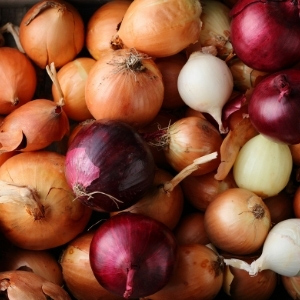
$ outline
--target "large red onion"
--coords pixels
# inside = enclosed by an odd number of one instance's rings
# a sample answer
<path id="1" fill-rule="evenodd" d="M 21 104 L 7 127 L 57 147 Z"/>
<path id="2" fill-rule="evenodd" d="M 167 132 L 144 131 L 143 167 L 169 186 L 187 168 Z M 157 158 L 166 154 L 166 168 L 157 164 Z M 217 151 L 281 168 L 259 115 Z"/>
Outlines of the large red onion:
<path id="1" fill-rule="evenodd" d="M 294 69 L 287 69 L 272 74 L 263 79 L 254 89 L 251 95 L 249 102 L 248 111 L 250 119 L 253 125 L 258 132 L 273 139 L 273 140 L 289 144 L 296 144 L 300 142 L 300 70 Z"/>
<path id="2" fill-rule="evenodd" d="M 269 72 L 277 71 L 291 66 L 300 60 L 300 29 L 299 6 L 298 1 L 256 0 L 239 0 L 232 9 L 230 14 L 232 18 L 231 25 L 231 34 L 230 38 L 234 51 L 237 55 L 245 64 L 254 69 Z"/>
<path id="3" fill-rule="evenodd" d="M 144 196 L 153 183 L 155 171 L 155 163 L 151 152 L 148 146 L 141 136 L 129 125 L 123 122 L 105 119 L 101 119 L 89 122 L 83 125 L 70 144 L 66 156 L 65 172 L 67 181 L 80 201 L 89 207 L 95 210 L 109 212 L 122 210 L 132 205 Z"/>
<path id="4" fill-rule="evenodd" d="M 175 238 L 171 230 L 163 224 L 149 217 L 139 214 L 126 212 L 122 212 L 106 220 L 96 231 L 90 245 L 90 264 L 96 278 L 104 288 L 127 299 L 138 298 L 150 295 L 158 291 L 167 284 L 172 274 L 176 260 L 177 246 Z"/>

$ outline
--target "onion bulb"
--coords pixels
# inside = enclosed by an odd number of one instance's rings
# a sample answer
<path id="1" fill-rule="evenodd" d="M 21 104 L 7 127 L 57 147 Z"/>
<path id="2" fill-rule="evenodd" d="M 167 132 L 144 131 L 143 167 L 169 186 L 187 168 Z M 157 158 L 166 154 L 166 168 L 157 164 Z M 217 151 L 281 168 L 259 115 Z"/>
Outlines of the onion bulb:
<path id="1" fill-rule="evenodd" d="M 259 258 L 255 260 L 250 264 L 242 260 L 231 258 L 233 259 L 225 259 L 224 262 L 228 265 L 245 270 L 252 276 L 254 276 L 260 272 L 268 269 L 273 271 L 280 275 L 292 277 L 300 275 L 300 219 L 292 218 L 280 222 L 273 226 L 268 234 L 263 246 L 262 253 Z"/>
<path id="2" fill-rule="evenodd" d="M 81 51 L 84 45 L 84 38 L 85 36 L 83 20 L 80 14 L 71 3 L 61 0 L 54 0 L 50 1 L 42 0 L 33 5 L 26 13 L 23 17 L 20 24 L 19 35 L 21 44 L 25 52 L 39 67 L 44 69 L 48 65 L 53 62 L 57 67 L 61 67 L 68 62 L 74 59 L 77 54 Z"/>
<path id="3" fill-rule="evenodd" d="M 293 277 L 285 276 L 281 276 L 281 281 L 284 288 L 288 294 L 292 299 L 299 299 L 300 297 L 300 276 L 291 276 Z"/>
<path id="4" fill-rule="evenodd" d="M 288 146 L 289 145 L 277 143 L 260 134 L 250 139 L 241 149 L 237 156 L 233 166 L 233 173 L 235 181 L 238 186 L 249 190 L 264 198 L 274 196 L 284 189 L 288 182 L 292 171 L 293 162 L 290 150 Z"/>
<path id="5" fill-rule="evenodd" d="M 211 54 L 200 52 L 202 51 L 195 51 L 190 56 L 188 60 L 179 73 L 177 85 L 179 93 L 182 99 L 186 104 L 188 106 L 193 109 L 201 112 L 210 114 L 215 119 L 219 126 L 219 130 L 222 134 L 226 132 L 222 122 L 222 108 L 229 99 L 232 93 L 233 87 L 233 79 L 231 71 L 225 62 L 221 59 Z"/>
<path id="6" fill-rule="evenodd" d="M 266 238 L 271 227 L 271 218 L 268 208 L 264 203 L 262 199 L 252 192 L 245 189 L 237 188 L 230 188 L 219 194 L 215 198 L 206 209 L 204 217 L 204 224 L 207 235 L 212 244 L 222 250 L 237 255 L 241 255 L 250 254 L 259 250 L 262 246 Z"/>
<path id="7" fill-rule="evenodd" d="M 200 15 L 202 11 L 201 5 L 199 1 L 191 0 L 167 0 L 163 1 L 149 0 L 135 0 L 130 5 L 125 13 L 119 29 L 113 40 L 120 39 L 127 48 L 134 48 L 153 57 L 164 57 L 173 55 L 178 53 L 184 49 L 189 45 L 196 42 L 199 38 L 201 29 L 201 24 Z"/>

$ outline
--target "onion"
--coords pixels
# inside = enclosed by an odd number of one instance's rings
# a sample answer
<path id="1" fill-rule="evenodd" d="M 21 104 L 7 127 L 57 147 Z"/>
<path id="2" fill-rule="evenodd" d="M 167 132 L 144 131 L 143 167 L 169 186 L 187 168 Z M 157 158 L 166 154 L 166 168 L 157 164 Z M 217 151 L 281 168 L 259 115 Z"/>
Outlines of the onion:
<path id="1" fill-rule="evenodd" d="M 1 90 L 0 103 L 0 114 L 4 115 L 8 114 L 18 107 L 26 103 L 32 99 L 34 95 L 36 89 L 37 83 L 37 78 L 36 71 L 33 65 L 26 55 L 22 53 L 18 50 L 14 48 L 6 47 L 0 47 L 0 86 Z"/>
<path id="2" fill-rule="evenodd" d="M 90 264 L 96 278 L 104 288 L 127 299 L 143 297 L 156 292 L 166 285 L 171 277 L 176 258 L 176 251 L 177 247 L 175 239 L 171 230 L 161 223 L 151 218 L 138 214 L 123 212 L 110 218 L 102 224 L 96 231 L 91 242 L 90 249 Z"/>
<path id="3" fill-rule="evenodd" d="M 48 250 L 30 250 L 22 249 L 13 245 L 4 245 L 0 250 L 1 255 L 0 260 L 0 272 L 10 271 L 15 270 L 20 270 L 32 272 L 44 278 L 49 281 L 61 286 L 63 285 L 63 277 L 61 268 L 54 255 Z"/>
<path id="4" fill-rule="evenodd" d="M 58 67 L 62 66 L 75 58 L 77 54 L 81 51 L 84 45 L 84 39 L 85 35 L 83 19 L 79 13 L 72 4 L 62 0 L 56 0 L 48 1 L 42 0 L 33 5 L 26 13 L 23 17 L 20 24 L 20 30 L 19 34 L 21 44 L 24 49 L 26 54 L 41 68 L 44 68 L 52 62 Z"/>
<path id="5" fill-rule="evenodd" d="M 247 300 L 266 300 L 271 299 L 277 285 L 278 279 L 277 274 L 273 271 L 269 270 L 265 270 L 261 272 L 256 276 L 249 276 L 249 274 L 243 270 L 229 266 L 225 266 L 224 276 L 223 289 L 230 299 L 236 300 L 240 299 Z"/>
<path id="6" fill-rule="evenodd" d="M 261 133 L 276 141 L 289 144 L 296 144 L 300 142 L 300 120 L 299 116 L 300 112 L 299 98 L 300 88 L 300 70 L 296 69 L 289 69 L 277 72 L 270 75 L 265 78 L 256 86 L 251 95 L 249 102 L 248 110 L 250 119 L 254 127 Z"/>
<path id="7" fill-rule="evenodd" d="M 200 35 L 201 27 L 200 15 L 202 11 L 200 1 L 188 0 L 183 1 L 179 0 L 168 0 L 164 1 L 148 0 L 135 0 L 128 8 L 124 15 L 121 25 L 116 35 L 112 40 L 120 39 L 123 44 L 129 48 L 134 48 L 153 57 L 164 57 L 176 54 L 183 50 L 189 45 L 197 41 Z"/>
<path id="8" fill-rule="evenodd" d="M 300 297 L 300 277 L 298 276 L 291 276 L 293 277 L 285 276 L 281 276 L 281 281 L 284 288 L 292 299 L 296 299 Z"/>
<path id="9" fill-rule="evenodd" d="M 112 0 L 100 6 L 91 16 L 88 20 L 86 34 L 86 46 L 90 54 L 94 59 L 98 60 L 102 56 L 104 52 L 109 51 L 114 51 L 114 45 L 111 44 L 111 40 L 113 36 L 117 33 L 119 27 L 125 13 L 132 1 L 130 0 Z"/>
<path id="10" fill-rule="evenodd" d="M 124 209 L 132 205 L 142 198 L 152 185 L 154 177 L 155 167 L 154 161 L 149 148 L 142 138 L 133 127 L 125 123 L 113 120 L 101 119 L 83 125 L 72 141 L 67 151 L 66 156 L 65 172 L 67 181 L 69 185 L 73 190 L 76 195 L 78 200 L 95 210 L 106 211 L 116 211 Z"/>
<path id="11" fill-rule="evenodd" d="M 169 299 L 178 300 L 201 299 L 215 299 L 215 298 L 222 287 L 223 277 L 223 267 L 224 267 L 222 259 L 218 254 L 208 247 L 200 244 L 190 244 L 188 245 L 180 245 L 178 248 L 178 258 L 171 278 L 166 286 L 156 293 L 141 299 L 144 300 L 162 300 Z"/>
<path id="12" fill-rule="evenodd" d="M 210 243 L 209 239 L 206 233 L 204 225 L 204 212 L 192 212 L 182 216 L 174 231 L 175 236 L 178 244 L 180 245 L 197 244 L 197 243 L 205 245 Z"/>
<path id="13" fill-rule="evenodd" d="M 64 171 L 65 157 L 58 153 L 46 151 L 31 151 L 18 154 L 10 158 L 3 163 L 0 169 L 0 201 L 1 205 L 0 224 L 1 230 L 8 240 L 9 240 L 18 247 L 31 250 L 44 250 L 60 246 L 66 243 L 82 232 L 89 220 L 92 211 L 78 201 L 74 201 L 74 195 L 68 185 L 65 178 Z"/>
<path id="14" fill-rule="evenodd" d="M 67 288 L 74 297 L 78 300 L 121 300 L 123 298 L 109 292 L 99 284 L 94 275 L 90 265 L 90 258 L 89 254 L 91 241 L 94 235 L 94 231 L 84 232 L 68 243 L 64 249 L 61 257 L 60 258 L 60 263 L 62 268 L 63 278 Z"/>
<path id="15" fill-rule="evenodd" d="M 228 189 L 237 187 L 232 174 L 233 173 L 229 173 L 223 180 L 219 180 L 215 179 L 215 171 L 203 175 L 197 176 L 189 176 L 183 180 L 181 185 L 183 190 L 184 195 L 186 200 L 196 209 L 204 212 L 208 206 L 214 199 L 218 194 Z"/>
<path id="16" fill-rule="evenodd" d="M 27 300 L 28 299 L 43 300 L 48 299 L 67 300 L 71 300 L 71 298 L 65 290 L 60 286 L 49 281 L 34 273 L 25 271 L 15 270 L 17 271 L 9 271 L 0 273 L 0 287 L 1 285 L 0 295 L 4 295 L 4 299 L 12 300 L 17 299 Z"/>
<path id="17" fill-rule="evenodd" d="M 290 148 L 293 160 L 293 162 L 295 165 L 300 167 L 300 143 L 296 144 L 294 144 L 289 146 Z"/>
<path id="18" fill-rule="evenodd" d="M 61 68 L 57 71 L 57 79 L 60 85 L 63 94 L 64 102 L 63 110 L 70 119 L 77 121 L 83 121 L 87 119 L 92 118 L 92 116 L 86 105 L 85 98 L 85 86 L 88 75 L 89 72 L 94 65 L 96 61 L 94 59 L 87 57 L 80 57 L 67 63 Z M 53 99 L 57 104 L 61 96 L 56 87 L 54 83 L 52 86 L 52 93 Z"/>
<path id="19" fill-rule="evenodd" d="M 287 219 L 276 224 L 270 231 L 263 245 L 263 248 L 261 256 L 250 264 L 242 260 L 236 259 L 226 259 L 224 260 L 226 264 L 245 270 L 252 276 L 254 276 L 260 272 L 268 269 L 273 271 L 280 275 L 292 277 L 300 275 L 300 244 L 299 240 L 300 232 L 300 219 L 294 218 Z"/>
<path id="20" fill-rule="evenodd" d="M 162 108 L 169 109 L 173 109 L 180 108 L 185 106 L 185 104 L 181 98 L 177 86 L 177 82 L 178 76 L 182 68 L 186 62 L 186 56 L 179 52 L 178 54 L 166 57 L 156 59 L 155 62 L 161 73 L 164 86 L 164 95 L 163 99 Z"/>
<path id="21" fill-rule="evenodd" d="M 269 72 L 274 72 L 289 67 L 299 61 L 300 57 L 300 36 L 299 13 L 299 7 L 292 2 L 288 1 L 264 1 L 242 0 L 237 2 L 231 11 L 231 24 L 230 39 L 235 53 L 245 64 L 254 69 Z"/>
<path id="22" fill-rule="evenodd" d="M 85 95 L 86 99 L 86 104 L 93 117 L 97 119 L 107 118 L 120 120 L 130 124 L 135 127 L 141 127 L 152 121 L 159 111 L 162 105 L 164 93 L 164 88 L 161 73 L 153 60 L 144 54 L 133 49 L 122 49 L 112 52 L 108 52 L 99 59 L 90 71 L 86 83 Z"/>
<path id="23" fill-rule="evenodd" d="M 288 145 L 284 144 L 280 144 L 273 141 L 260 134 L 259 134 L 249 140 L 241 149 L 234 163 L 233 169 L 233 173 L 236 184 L 240 187 L 250 190 L 264 198 L 274 196 L 284 189 L 288 182 L 291 174 L 293 164 L 292 163 L 292 157 Z"/>
<path id="24" fill-rule="evenodd" d="M 295 217 L 300 218 L 300 188 L 299 186 L 296 190 L 295 195 L 294 193 L 293 205 L 293 209 L 295 216 Z"/>
<path id="25" fill-rule="evenodd" d="M 252 192 L 245 189 L 237 188 L 231 188 L 217 195 L 214 200 L 210 203 L 205 212 L 204 221 L 205 229 L 209 239 L 213 245 L 222 250 L 233 254 L 240 255 L 250 254 L 261 248 L 266 238 L 271 227 L 271 220 L 270 213 L 267 206 L 264 203 L 262 199 Z"/>
<path id="26" fill-rule="evenodd" d="M 201 112 L 210 114 L 216 121 L 218 123 L 220 132 L 223 133 L 227 130 L 223 127 L 222 120 L 222 108 L 229 99 L 233 89 L 233 78 L 230 70 L 225 62 L 221 59 L 211 54 L 204 53 L 200 51 L 196 51 L 190 55 L 188 60 L 181 70 L 178 77 L 178 82 L 177 84 L 179 93 L 183 101 L 190 107 Z"/>
<path id="27" fill-rule="evenodd" d="M 144 139 L 149 143 L 163 149 L 167 161 L 174 170 L 178 172 L 182 171 L 186 167 L 192 164 L 194 160 L 200 157 L 214 152 L 218 152 L 222 142 L 222 137 L 216 128 L 207 120 L 199 117 L 185 117 L 176 121 L 167 128 L 162 128 L 156 131 L 151 134 L 143 135 Z M 196 176 L 205 174 L 211 172 L 217 168 L 220 161 L 218 157 L 217 158 L 200 165 L 198 169 L 193 172 L 191 176 Z"/>

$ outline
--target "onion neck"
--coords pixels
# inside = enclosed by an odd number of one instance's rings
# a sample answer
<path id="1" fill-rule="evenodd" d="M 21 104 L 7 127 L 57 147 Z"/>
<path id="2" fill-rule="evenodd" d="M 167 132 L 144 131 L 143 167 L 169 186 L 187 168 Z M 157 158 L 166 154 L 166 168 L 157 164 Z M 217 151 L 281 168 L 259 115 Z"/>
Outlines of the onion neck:
<path id="1" fill-rule="evenodd" d="M 274 78 L 274 82 L 275 86 L 279 91 L 279 96 L 278 101 L 280 102 L 281 100 L 289 95 L 291 91 L 291 88 L 286 76 L 287 75 L 281 74 Z"/>
<path id="2" fill-rule="evenodd" d="M 131 265 L 127 270 L 127 274 L 126 289 L 123 295 L 124 298 L 127 299 L 132 295 L 133 291 L 133 287 L 134 283 L 133 283 L 136 272 L 138 268 L 138 266 L 136 265 Z"/>

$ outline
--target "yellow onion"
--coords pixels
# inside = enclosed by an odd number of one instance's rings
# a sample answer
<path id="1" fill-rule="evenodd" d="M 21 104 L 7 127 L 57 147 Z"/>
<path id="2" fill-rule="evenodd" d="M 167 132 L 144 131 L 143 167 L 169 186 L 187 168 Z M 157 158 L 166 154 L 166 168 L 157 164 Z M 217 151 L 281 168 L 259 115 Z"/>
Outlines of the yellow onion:
<path id="1" fill-rule="evenodd" d="M 56 67 L 60 67 L 75 58 L 75 57 L 82 49 L 84 45 L 84 39 L 85 35 L 83 19 L 75 7 L 66 1 L 60 0 L 56 0 L 48 1 L 44 0 L 36 3 L 28 10 L 21 20 L 19 34 L 21 44 L 26 54 L 41 68 L 46 68 L 46 66 L 53 62 L 55 63 Z"/>
<path id="2" fill-rule="evenodd" d="M 164 57 L 176 54 L 183 50 L 189 45 L 196 42 L 199 38 L 201 29 L 201 24 L 200 15 L 202 11 L 200 2 L 196 0 L 168 0 L 164 1 L 148 0 L 135 0 L 127 9 L 118 32 L 113 40 L 118 39 L 128 48 L 134 48 L 151 56 L 156 57 Z"/>

